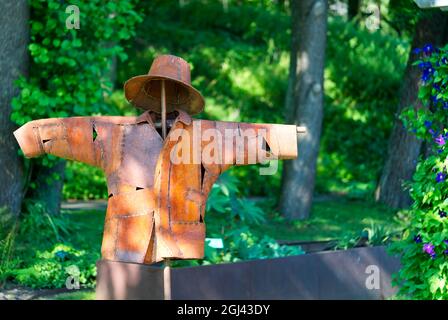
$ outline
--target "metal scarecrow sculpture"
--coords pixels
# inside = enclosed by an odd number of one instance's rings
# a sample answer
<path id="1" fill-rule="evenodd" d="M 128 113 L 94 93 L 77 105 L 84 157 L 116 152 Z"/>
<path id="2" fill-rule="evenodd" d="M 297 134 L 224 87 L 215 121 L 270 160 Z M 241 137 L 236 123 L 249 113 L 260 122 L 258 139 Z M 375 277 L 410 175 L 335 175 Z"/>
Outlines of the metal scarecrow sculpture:
<path id="1" fill-rule="evenodd" d="M 213 184 L 221 173 L 232 166 L 264 162 L 270 159 L 292 159 L 297 157 L 297 133 L 302 130 L 294 125 L 256 124 L 191 119 L 191 115 L 199 113 L 204 109 L 204 100 L 200 92 L 191 86 L 189 64 L 181 58 L 165 54 L 155 59 L 148 74 L 131 78 L 124 84 L 125 96 L 129 102 L 146 111 L 138 117 L 121 117 L 111 116 L 56 118 L 31 121 L 13 132 L 26 157 L 36 157 L 45 153 L 82 162 L 103 169 L 107 178 L 109 196 L 101 251 L 103 259 L 117 261 L 149 264 L 167 259 L 201 259 L 204 254 L 205 227 L 204 218 L 206 200 Z"/>

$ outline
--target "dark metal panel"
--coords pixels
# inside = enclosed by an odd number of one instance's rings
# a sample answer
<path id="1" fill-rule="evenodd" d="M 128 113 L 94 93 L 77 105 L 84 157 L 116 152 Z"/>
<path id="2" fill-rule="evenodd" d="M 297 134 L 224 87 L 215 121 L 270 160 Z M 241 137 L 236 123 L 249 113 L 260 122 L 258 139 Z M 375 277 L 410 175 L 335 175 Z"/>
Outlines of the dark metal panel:
<path id="1" fill-rule="evenodd" d="M 96 300 L 164 300 L 163 279 L 163 269 L 142 264 L 127 263 L 104 260 L 100 260 L 97 264 L 97 277 Z"/>
<path id="2" fill-rule="evenodd" d="M 186 268 L 179 268 L 173 269 L 171 274 L 172 296 L 173 299 L 221 299 L 225 298 L 232 299 L 252 299 L 251 279 L 247 276 L 251 274 L 250 268 L 250 264 L 244 262 L 242 263 L 225 264 Z"/>
<path id="3" fill-rule="evenodd" d="M 396 288 L 391 288 L 391 274 L 398 271 L 400 266 L 399 259 L 388 255 L 384 247 L 367 247 L 340 251 L 324 252 L 272 259 L 258 260 L 227 264 L 171 269 L 171 293 L 172 299 L 326 299 L 384 299 L 396 293 Z M 163 299 L 163 269 L 144 265 L 102 261 L 98 263 L 97 299 Z M 380 273 L 380 289 L 370 289 L 366 288 L 366 279 L 371 275 L 365 272 L 370 265 L 377 266 Z"/>

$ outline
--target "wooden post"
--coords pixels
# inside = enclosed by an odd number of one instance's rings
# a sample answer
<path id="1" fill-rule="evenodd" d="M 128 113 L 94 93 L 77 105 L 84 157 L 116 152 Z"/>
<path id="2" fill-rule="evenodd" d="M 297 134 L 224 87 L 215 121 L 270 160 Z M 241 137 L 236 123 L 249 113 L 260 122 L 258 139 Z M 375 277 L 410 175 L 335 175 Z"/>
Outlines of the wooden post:
<path id="1" fill-rule="evenodd" d="M 164 260 L 163 279 L 163 284 L 164 296 L 164 300 L 171 300 L 171 261 L 170 259 L 166 259 Z"/>
<path id="2" fill-rule="evenodd" d="M 161 112 L 162 132 L 162 136 L 164 140 L 166 137 L 167 130 L 166 125 L 166 102 L 165 85 L 165 81 L 163 80 L 161 80 Z"/>
<path id="3" fill-rule="evenodd" d="M 163 281 L 164 289 L 164 300 L 171 300 L 171 263 L 170 259 L 164 259 Z M 161 79 L 161 116 L 162 136 L 165 140 L 167 133 L 166 110 L 166 102 L 165 81 Z"/>
<path id="4" fill-rule="evenodd" d="M 297 126 L 296 129 L 298 134 L 305 134 L 307 131 L 306 127 L 302 126 Z"/>

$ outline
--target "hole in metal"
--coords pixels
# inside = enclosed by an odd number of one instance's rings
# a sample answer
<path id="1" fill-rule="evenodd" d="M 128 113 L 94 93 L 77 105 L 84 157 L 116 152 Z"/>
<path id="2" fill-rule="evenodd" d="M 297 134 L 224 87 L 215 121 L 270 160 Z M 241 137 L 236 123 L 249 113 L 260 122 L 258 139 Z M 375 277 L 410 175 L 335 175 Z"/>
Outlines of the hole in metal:
<path id="1" fill-rule="evenodd" d="M 98 135 L 97 131 L 96 130 L 95 126 L 92 127 L 93 131 L 92 133 L 93 135 L 93 141 L 95 141 Z"/>

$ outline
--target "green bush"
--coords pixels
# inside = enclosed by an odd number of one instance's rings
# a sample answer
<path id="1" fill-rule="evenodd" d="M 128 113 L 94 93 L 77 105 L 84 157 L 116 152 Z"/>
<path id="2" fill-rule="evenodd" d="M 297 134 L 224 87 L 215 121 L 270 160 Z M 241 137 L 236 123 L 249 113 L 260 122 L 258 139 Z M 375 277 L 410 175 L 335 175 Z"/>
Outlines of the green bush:
<path id="1" fill-rule="evenodd" d="M 395 278 L 395 283 L 400 286 L 400 293 L 411 296 L 416 299 L 448 299 L 448 220 L 447 216 L 448 206 L 448 185 L 446 179 L 448 168 L 447 158 L 448 151 L 446 147 L 448 115 L 448 92 L 446 85 L 448 81 L 448 45 L 438 50 L 427 44 L 424 48 L 418 49 L 416 53 L 421 54 L 421 59 L 415 63 L 422 71 L 422 85 L 419 91 L 419 97 L 425 106 L 416 110 L 411 107 L 403 111 L 402 118 L 406 126 L 420 138 L 425 140 L 428 147 L 428 157 L 420 159 L 409 188 L 413 203 L 410 213 L 410 226 L 406 232 L 403 240 L 392 247 L 392 252 L 401 254 L 402 268 Z"/>
<path id="2" fill-rule="evenodd" d="M 71 162 L 71 161 L 66 164 L 65 177 L 63 189 L 63 199 L 80 199 L 84 200 L 95 199 L 107 199 L 107 185 L 104 173 L 101 169 L 77 162 Z"/>
<path id="3" fill-rule="evenodd" d="M 77 268 L 80 287 L 94 287 L 96 272 L 95 263 L 100 257 L 98 245 L 89 243 L 86 237 L 81 234 L 87 232 L 85 225 L 72 221 L 68 215 L 63 214 L 56 216 L 50 216 L 45 210 L 42 203 L 25 201 L 26 211 L 19 223 L 12 228 L 7 236 L 0 241 L 0 251 L 2 258 L 0 265 L 0 283 L 9 280 L 31 288 L 62 288 L 66 286 L 66 280 L 72 273 L 73 268 Z"/>
<path id="4" fill-rule="evenodd" d="M 58 243 L 52 247 L 44 251 L 36 251 L 31 263 L 22 268 L 17 268 L 10 271 L 10 275 L 17 283 L 33 288 L 61 288 L 66 287 L 66 282 L 68 277 L 73 275 L 78 276 L 80 287 L 94 287 L 96 279 L 96 268 L 95 264 L 99 257 L 98 255 L 93 253 L 88 250 L 79 250 L 69 245 Z"/>

